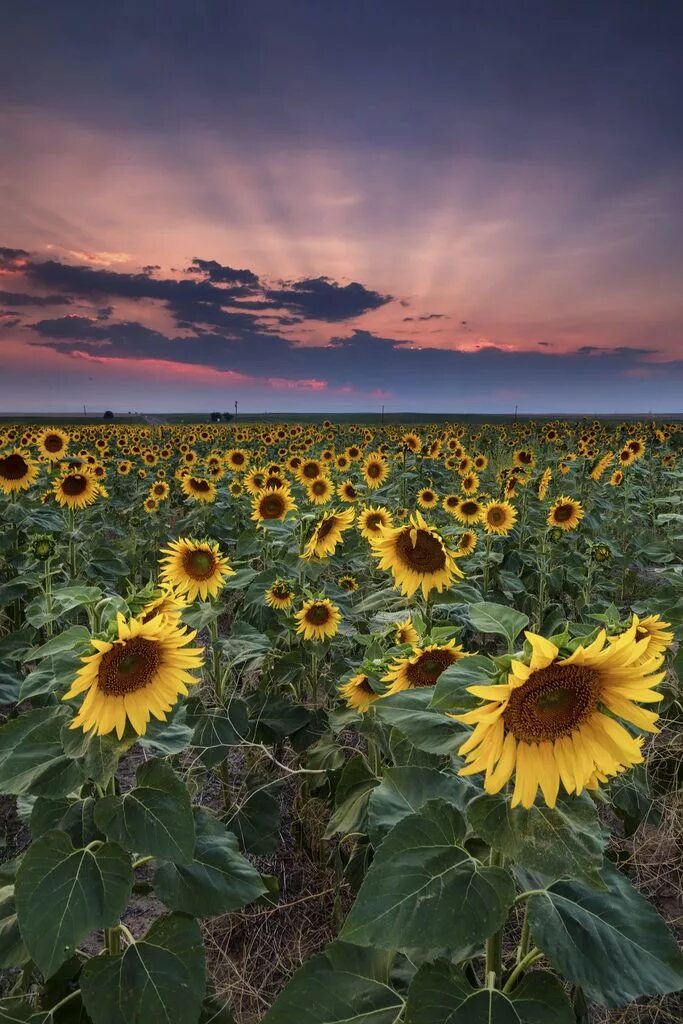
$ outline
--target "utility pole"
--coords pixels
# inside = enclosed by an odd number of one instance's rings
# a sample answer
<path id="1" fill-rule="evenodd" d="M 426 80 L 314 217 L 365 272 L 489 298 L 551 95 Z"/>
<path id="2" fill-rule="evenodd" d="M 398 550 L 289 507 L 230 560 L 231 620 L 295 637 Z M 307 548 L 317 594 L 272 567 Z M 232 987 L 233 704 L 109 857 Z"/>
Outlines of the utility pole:
<path id="1" fill-rule="evenodd" d="M 234 402 L 235 414 L 235 421 L 237 421 L 238 402 L 236 401 Z"/>

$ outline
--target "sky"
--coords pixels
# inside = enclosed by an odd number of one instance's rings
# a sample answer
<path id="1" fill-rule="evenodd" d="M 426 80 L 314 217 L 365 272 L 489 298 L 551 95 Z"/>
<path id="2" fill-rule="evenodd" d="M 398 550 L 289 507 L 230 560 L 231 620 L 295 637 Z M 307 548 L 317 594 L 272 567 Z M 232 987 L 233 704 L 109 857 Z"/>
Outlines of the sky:
<path id="1" fill-rule="evenodd" d="M 681 412 L 683 388 L 683 61 L 683 6 L 634 0 L 480 0 L 345 0 L 236 3 L 225 0 L 120 0 L 115 4 L 37 0 L 8 7 L 0 19 L 0 408 L 3 412 L 168 411 L 284 411 L 513 412 Z"/>

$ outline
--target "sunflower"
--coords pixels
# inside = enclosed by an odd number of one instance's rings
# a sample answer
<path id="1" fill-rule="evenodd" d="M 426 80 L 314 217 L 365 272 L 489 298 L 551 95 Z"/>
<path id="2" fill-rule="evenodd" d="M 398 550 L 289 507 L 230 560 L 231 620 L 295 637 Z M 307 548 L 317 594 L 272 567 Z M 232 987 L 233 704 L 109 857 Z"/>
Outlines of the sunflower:
<path id="1" fill-rule="evenodd" d="M 381 535 L 382 531 L 386 528 L 390 528 L 393 524 L 393 516 L 386 508 L 379 506 L 375 507 L 367 506 L 360 511 L 358 517 L 358 526 L 361 534 L 366 540 L 373 541 Z"/>
<path id="2" fill-rule="evenodd" d="M 548 525 L 552 527 L 557 527 L 565 531 L 573 530 L 578 526 L 585 513 L 581 504 L 579 501 L 568 497 L 563 496 L 556 499 L 549 512 L 547 518 Z"/>
<path id="3" fill-rule="evenodd" d="M 619 486 L 623 483 L 624 477 L 624 473 L 620 470 L 616 470 L 611 474 L 610 481 L 610 485 L 615 487 Z"/>
<path id="4" fill-rule="evenodd" d="M 186 475 L 181 482 L 181 489 L 185 495 L 195 501 L 205 503 L 212 503 L 216 500 L 217 492 L 216 485 L 211 481 L 205 478 L 191 475 Z"/>
<path id="5" fill-rule="evenodd" d="M 221 554 L 218 542 L 206 540 L 201 541 L 185 538 L 180 538 L 161 550 L 167 556 L 160 561 L 161 569 L 160 575 L 162 583 L 175 587 L 178 592 L 190 602 L 194 601 L 198 595 L 205 601 L 207 597 L 215 597 L 224 584 L 227 577 L 234 575 L 225 557 Z"/>
<path id="6" fill-rule="evenodd" d="M 138 735 L 144 735 L 151 716 L 163 721 L 181 694 L 188 695 L 187 687 L 200 681 L 190 673 L 202 667 L 203 651 L 198 647 L 185 649 L 195 636 L 196 632 L 188 632 L 164 615 L 156 615 L 147 622 L 134 618 L 127 620 L 120 614 L 117 618 L 118 636 L 113 642 L 91 640 L 96 653 L 82 659 L 83 663 L 63 700 L 70 700 L 85 692 L 86 696 L 69 728 L 104 735 L 115 729 L 119 740 L 123 737 L 127 720 Z"/>
<path id="7" fill-rule="evenodd" d="M 347 707 L 354 709 L 363 714 L 369 709 L 373 702 L 383 695 L 375 692 L 370 683 L 368 676 L 359 672 L 339 688 L 339 695 L 345 699 Z"/>
<path id="8" fill-rule="evenodd" d="M 674 634 L 670 631 L 671 623 L 662 620 L 660 615 L 654 614 L 641 619 L 634 612 L 632 624 L 636 629 L 636 639 L 640 641 L 647 637 L 649 642 L 643 655 L 643 661 L 656 656 L 663 656 L 674 641 Z M 614 642 L 615 638 L 610 638 L 610 642 Z"/>
<path id="9" fill-rule="evenodd" d="M 148 495 L 143 502 L 143 509 L 147 514 L 151 514 L 158 511 L 159 505 L 158 500 L 151 495 Z"/>
<path id="10" fill-rule="evenodd" d="M 475 473 L 469 473 L 462 478 L 461 485 L 461 489 L 464 494 L 468 495 L 476 493 L 479 489 L 479 476 Z"/>
<path id="11" fill-rule="evenodd" d="M 348 593 L 355 592 L 358 588 L 358 584 L 356 578 L 351 575 L 343 575 L 338 579 L 337 584 L 340 589 Z"/>
<path id="12" fill-rule="evenodd" d="M 310 502 L 316 505 L 322 505 L 328 503 L 331 499 L 334 493 L 334 486 L 327 476 L 321 476 L 306 484 L 307 495 Z"/>
<path id="13" fill-rule="evenodd" d="M 265 601 L 268 606 L 280 610 L 288 609 L 294 600 L 294 590 L 288 583 L 280 578 L 277 578 L 265 592 Z"/>
<path id="14" fill-rule="evenodd" d="M 389 472 L 387 462 L 379 452 L 372 452 L 366 459 L 363 465 L 363 475 L 368 488 L 372 490 L 379 488 L 387 477 Z"/>
<path id="15" fill-rule="evenodd" d="M 354 503 L 358 498 L 358 493 L 354 484 L 349 480 L 340 482 L 338 486 L 337 491 L 338 496 L 344 501 L 348 503 Z"/>
<path id="16" fill-rule="evenodd" d="M 341 616 L 338 608 L 328 599 L 305 600 L 303 608 L 294 616 L 298 623 L 296 633 L 303 635 L 304 640 L 324 640 L 332 637 L 337 633 Z"/>
<path id="17" fill-rule="evenodd" d="M 438 502 L 438 496 L 434 490 L 430 488 L 422 488 L 417 495 L 417 503 L 421 508 L 430 509 L 434 507 Z"/>
<path id="18" fill-rule="evenodd" d="M 81 509 L 93 503 L 98 496 L 99 488 L 95 479 L 87 473 L 66 473 L 54 481 L 53 486 L 55 497 L 60 506 L 72 509 Z"/>
<path id="19" fill-rule="evenodd" d="M 410 432 L 403 435 L 402 441 L 404 446 L 413 452 L 418 453 L 421 451 L 422 443 L 418 435 L 412 432 Z"/>
<path id="20" fill-rule="evenodd" d="M 419 635 L 413 624 L 411 617 L 409 615 L 407 618 L 397 623 L 395 627 L 395 641 L 397 645 L 402 645 L 409 644 L 413 645 L 419 642 Z"/>
<path id="21" fill-rule="evenodd" d="M 539 500 L 544 500 L 549 486 L 552 480 L 552 471 L 550 467 L 547 467 L 543 472 L 539 480 L 538 489 L 538 496 Z"/>
<path id="22" fill-rule="evenodd" d="M 426 523 L 420 512 L 416 512 L 405 525 L 386 529 L 373 545 L 372 552 L 380 559 L 379 568 L 391 570 L 395 583 L 406 597 L 412 596 L 420 587 L 425 598 L 434 587 L 440 592 L 451 585 L 455 577 L 463 577 L 464 573 L 456 566 L 454 553 L 447 548 L 437 531 Z"/>
<path id="23" fill-rule="evenodd" d="M 618 453 L 617 460 L 622 467 L 629 467 L 636 459 L 636 454 L 627 446 Z"/>
<path id="24" fill-rule="evenodd" d="M 415 649 L 411 656 L 396 659 L 389 667 L 387 674 L 382 677 L 382 681 L 390 684 L 385 693 L 386 697 L 407 689 L 433 686 L 445 669 L 467 656 L 460 645 L 455 646 L 455 639 L 443 645 L 431 645 L 424 648 Z"/>
<path id="25" fill-rule="evenodd" d="M 325 513 L 314 529 L 312 534 L 305 547 L 301 557 L 307 560 L 315 558 L 322 559 L 332 554 L 342 539 L 342 534 L 352 526 L 355 515 L 354 510 L 350 509 L 345 510 L 337 509 Z"/>
<path id="26" fill-rule="evenodd" d="M 0 455 L 0 489 L 6 494 L 27 490 L 36 479 L 39 472 L 38 467 L 28 454 L 18 449 L 15 449 Z"/>
<path id="27" fill-rule="evenodd" d="M 169 621 L 179 624 L 182 613 L 187 606 L 187 602 L 171 587 L 164 587 L 158 596 L 143 606 L 138 616 L 144 624 L 158 615 L 165 615 Z"/>
<path id="28" fill-rule="evenodd" d="M 510 532 L 516 521 L 517 517 L 517 512 L 513 506 L 507 501 L 491 501 L 484 506 L 482 510 L 482 519 L 485 531 L 490 534 L 504 535 Z"/>
<path id="29" fill-rule="evenodd" d="M 466 557 L 473 553 L 477 545 L 477 536 L 475 532 L 471 531 L 463 531 L 457 539 L 456 547 L 454 553 L 456 557 Z"/>
<path id="30" fill-rule="evenodd" d="M 265 490 L 255 497 L 253 501 L 251 519 L 258 523 L 269 520 L 282 520 L 286 517 L 287 513 L 296 507 L 289 491 L 284 487 L 271 490 Z"/>
<path id="31" fill-rule="evenodd" d="M 458 521 L 466 525 L 470 525 L 479 521 L 482 519 L 483 507 L 481 503 L 475 499 L 471 498 L 460 500 L 457 506 L 453 508 L 452 513 Z"/>
<path id="32" fill-rule="evenodd" d="M 315 459 L 309 459 L 301 463 L 298 471 L 299 479 L 304 483 L 314 480 L 323 473 L 323 468 L 320 462 Z"/>
<path id="33" fill-rule="evenodd" d="M 536 460 L 535 454 L 530 449 L 520 449 L 515 452 L 513 457 L 514 463 L 517 466 L 529 469 L 534 467 Z"/>
<path id="34" fill-rule="evenodd" d="M 225 456 L 225 465 L 234 472 L 240 473 L 245 471 L 248 467 L 249 459 L 248 453 L 240 449 L 232 449 L 227 452 Z"/>
<path id="35" fill-rule="evenodd" d="M 637 640 L 635 625 L 608 644 L 604 630 L 587 646 L 580 645 L 570 656 L 560 659 L 558 647 L 549 640 L 529 632 L 525 634 L 531 649 L 529 664 L 513 658 L 506 683 L 470 686 L 468 692 L 488 702 L 481 707 L 452 717 L 476 728 L 458 751 L 468 762 L 459 774 L 468 775 L 485 771 L 484 787 L 487 793 L 498 793 L 515 774 L 512 806 L 532 807 L 540 786 L 546 805 L 554 808 L 560 783 L 568 793 L 579 793 L 642 761 L 642 740 L 632 736 L 617 718 L 647 732 L 656 732 L 657 715 L 634 702 L 653 703 L 662 697 L 652 689 L 664 679 L 661 655 L 642 660 L 651 639 Z"/>
<path id="36" fill-rule="evenodd" d="M 267 477 L 266 469 L 261 468 L 253 468 L 246 476 L 244 481 L 245 487 L 249 494 L 254 495 L 258 494 L 264 489 Z"/>
<path id="37" fill-rule="evenodd" d="M 64 457 L 68 448 L 69 440 L 69 435 L 64 431 L 57 429 L 45 429 L 39 436 L 37 443 L 41 454 L 44 458 L 52 462 Z"/>
<path id="38" fill-rule="evenodd" d="M 488 466 L 488 457 L 483 454 L 478 454 L 473 457 L 473 462 L 475 469 L 479 472 L 484 471 Z"/>
<path id="39" fill-rule="evenodd" d="M 132 469 L 132 463 L 128 460 L 124 459 L 118 463 L 117 468 L 117 473 L 122 476 L 129 475 Z"/>

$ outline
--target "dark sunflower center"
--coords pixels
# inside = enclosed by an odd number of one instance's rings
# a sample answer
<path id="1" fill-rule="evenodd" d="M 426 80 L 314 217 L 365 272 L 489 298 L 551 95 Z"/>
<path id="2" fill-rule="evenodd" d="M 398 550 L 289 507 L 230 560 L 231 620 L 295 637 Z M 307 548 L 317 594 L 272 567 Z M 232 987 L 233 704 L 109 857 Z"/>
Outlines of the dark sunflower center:
<path id="1" fill-rule="evenodd" d="M 101 660 L 98 673 L 98 688 L 108 696 L 120 696 L 137 691 L 150 683 L 161 663 L 159 644 L 141 637 L 137 637 L 120 644 L 115 644 L 112 650 L 104 654 Z"/>
<path id="2" fill-rule="evenodd" d="M 434 493 L 428 490 L 424 490 L 422 496 L 422 500 L 428 503 L 434 500 Z"/>
<path id="3" fill-rule="evenodd" d="M 377 463 L 370 463 L 367 468 L 367 475 L 374 479 L 380 476 L 381 472 L 381 466 Z"/>
<path id="4" fill-rule="evenodd" d="M 324 605 L 314 605 L 307 610 L 306 618 L 309 623 L 318 626 L 326 625 L 330 618 L 330 611 L 328 607 Z"/>
<path id="5" fill-rule="evenodd" d="M 232 463 L 235 465 L 242 465 L 245 460 L 244 456 L 240 453 L 234 453 L 232 457 Z"/>
<path id="6" fill-rule="evenodd" d="M 81 495 L 87 490 L 88 482 L 85 476 L 77 474 L 73 474 L 64 478 L 61 487 L 64 494 L 71 497 L 75 497 Z"/>
<path id="7" fill-rule="evenodd" d="M 367 517 L 365 523 L 367 529 L 375 531 L 379 531 L 383 525 L 383 521 L 382 517 L 378 514 L 372 514 Z"/>
<path id="8" fill-rule="evenodd" d="M 302 470 L 302 474 L 307 478 L 311 479 L 315 479 L 319 474 L 319 467 L 317 463 L 312 463 L 308 462 L 310 463 L 305 463 Z"/>
<path id="9" fill-rule="evenodd" d="M 531 743 L 554 740 L 562 736 L 568 735 L 590 716 L 597 706 L 600 690 L 600 677 L 597 671 L 583 666 L 552 664 L 546 668 L 533 672 L 527 681 L 512 692 L 504 716 L 505 725 L 514 735 L 517 740 Z"/>
<path id="10" fill-rule="evenodd" d="M 476 515 L 479 509 L 479 507 L 476 502 L 471 501 L 467 501 L 462 503 L 460 507 L 461 511 L 464 515 L 469 516 Z M 457 498 L 455 502 L 457 505 Z"/>
<path id="11" fill-rule="evenodd" d="M 277 584 L 272 587 L 272 594 L 276 597 L 283 600 L 289 598 L 291 592 L 286 585 L 277 585 Z"/>
<path id="12" fill-rule="evenodd" d="M 344 489 L 345 495 L 351 498 L 355 498 L 357 493 L 355 488 L 352 484 L 347 484 Z"/>
<path id="13" fill-rule="evenodd" d="M 503 508 L 495 507 L 488 511 L 488 522 L 494 526 L 499 526 L 505 523 L 505 512 Z"/>
<path id="14" fill-rule="evenodd" d="M 263 499 L 261 503 L 261 515 L 266 519 L 273 519 L 278 518 L 283 514 L 284 506 L 282 499 L 279 495 L 273 494 Z"/>
<path id="15" fill-rule="evenodd" d="M 571 519 L 574 512 L 573 506 L 568 504 L 564 504 L 557 507 L 554 511 L 553 515 L 556 522 L 565 522 Z"/>
<path id="16" fill-rule="evenodd" d="M 358 681 L 356 685 L 356 689 L 361 693 L 368 696 L 374 696 L 375 693 L 371 686 L 367 677 L 363 677 L 362 679 Z"/>
<path id="17" fill-rule="evenodd" d="M 408 666 L 406 673 L 412 687 L 423 687 L 432 686 L 445 669 L 454 663 L 457 659 L 455 654 L 449 650 L 425 652 L 415 664 Z"/>
<path id="18" fill-rule="evenodd" d="M 155 495 L 163 495 L 165 491 L 165 486 L 162 484 L 156 484 L 153 489 Z"/>
<path id="19" fill-rule="evenodd" d="M 63 441 L 58 435 L 50 434 L 45 438 L 44 443 L 46 450 L 52 453 L 55 453 L 61 450 L 63 446 Z"/>
<path id="20" fill-rule="evenodd" d="M 211 551 L 207 550 L 193 550 L 184 552 L 183 559 L 183 566 L 188 576 L 196 580 L 203 580 L 211 577 L 215 569 L 216 563 L 215 557 Z"/>
<path id="21" fill-rule="evenodd" d="M 207 493 L 210 489 L 210 485 L 208 481 L 202 479 L 192 478 L 190 480 L 190 485 L 191 489 L 199 493 Z"/>
<path id="22" fill-rule="evenodd" d="M 411 537 L 412 529 L 407 528 L 399 535 L 396 546 L 397 552 L 404 564 L 414 571 L 420 573 L 433 573 L 443 569 L 446 564 L 446 559 L 441 542 L 429 532 L 418 528 L 414 545 Z"/>
<path id="23" fill-rule="evenodd" d="M 24 458 L 15 453 L 0 460 L 0 473 L 6 480 L 21 480 L 28 472 L 29 468 L 28 464 Z"/>
<path id="24" fill-rule="evenodd" d="M 327 487 L 326 483 L 321 480 L 316 480 L 312 486 L 313 493 L 317 495 L 322 495 L 326 493 Z"/>
<path id="25" fill-rule="evenodd" d="M 337 525 L 336 517 L 333 516 L 326 519 L 318 526 L 316 533 L 316 539 L 318 542 L 325 539 L 335 528 Z"/>

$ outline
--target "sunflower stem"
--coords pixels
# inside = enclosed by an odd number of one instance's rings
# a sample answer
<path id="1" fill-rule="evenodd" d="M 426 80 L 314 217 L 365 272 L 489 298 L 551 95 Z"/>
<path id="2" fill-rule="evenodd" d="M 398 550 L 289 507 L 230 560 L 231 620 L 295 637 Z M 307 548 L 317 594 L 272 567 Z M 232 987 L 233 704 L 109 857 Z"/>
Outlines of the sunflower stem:
<path id="1" fill-rule="evenodd" d="M 502 951 L 503 927 L 488 938 L 486 944 L 486 960 L 485 973 L 488 988 L 499 987 L 502 974 Z M 491 867 L 500 867 L 502 863 L 502 853 L 492 848 L 490 852 L 489 863 Z"/>
<path id="2" fill-rule="evenodd" d="M 530 936 L 530 930 L 528 916 L 528 902 L 525 907 L 520 942 L 517 950 L 516 961 L 519 965 L 528 952 Z"/>
<path id="3" fill-rule="evenodd" d="M 72 580 L 76 579 L 77 562 L 76 561 L 75 526 L 75 512 L 74 508 L 68 508 L 68 519 L 69 539 L 68 546 L 69 568 L 70 576 Z"/>
<path id="4" fill-rule="evenodd" d="M 116 955 L 121 953 L 121 943 L 119 926 L 116 927 L 105 929 L 104 937 L 105 943 L 105 949 L 108 955 Z"/>
<path id="5" fill-rule="evenodd" d="M 537 947 L 533 947 L 519 963 L 515 967 L 511 973 L 504 986 L 502 991 L 506 993 L 510 992 L 514 987 L 521 975 L 540 958 L 544 955 Z"/>
<path id="6" fill-rule="evenodd" d="M 212 680 L 218 701 L 222 703 L 223 694 L 222 675 L 220 653 L 220 649 L 218 645 L 218 622 L 217 617 L 211 620 L 209 624 L 209 630 L 211 638 L 212 654 Z"/>

